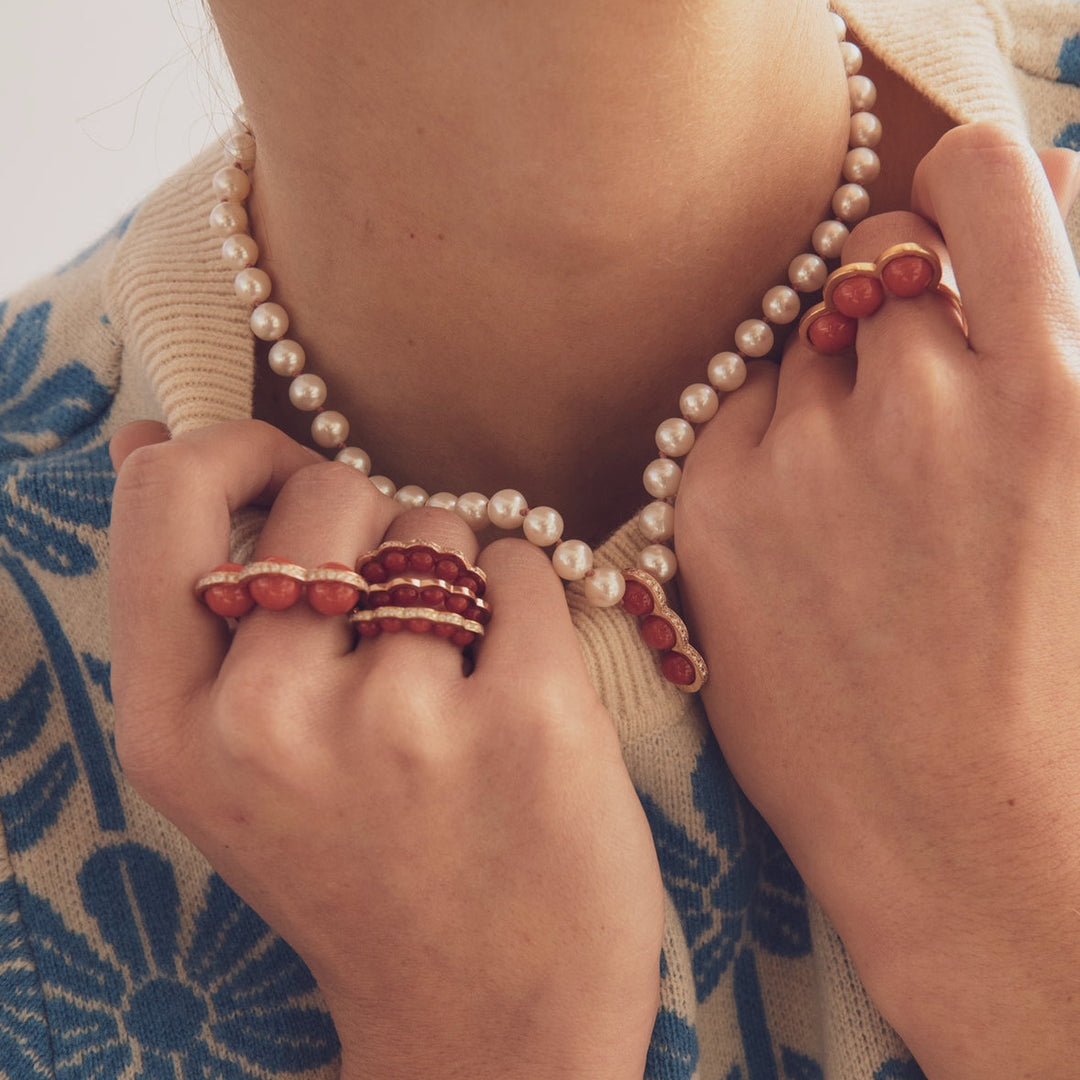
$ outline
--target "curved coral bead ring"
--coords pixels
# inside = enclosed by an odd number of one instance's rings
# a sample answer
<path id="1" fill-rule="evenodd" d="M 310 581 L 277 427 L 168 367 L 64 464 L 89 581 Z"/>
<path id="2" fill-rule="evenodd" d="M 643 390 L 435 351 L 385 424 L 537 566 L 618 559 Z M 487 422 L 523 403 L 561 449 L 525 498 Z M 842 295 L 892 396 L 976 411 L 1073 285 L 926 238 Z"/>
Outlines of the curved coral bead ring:
<path id="1" fill-rule="evenodd" d="M 885 251 L 872 263 L 852 263 L 841 267 L 832 273 L 825 283 L 822 302 L 807 311 L 800 323 L 799 332 L 803 341 L 816 351 L 833 356 L 854 346 L 858 321 L 877 313 L 887 296 L 903 299 L 911 299 L 931 291 L 948 299 L 966 336 L 968 326 L 959 294 L 942 281 L 942 264 L 936 252 L 911 242 L 894 245 Z"/>

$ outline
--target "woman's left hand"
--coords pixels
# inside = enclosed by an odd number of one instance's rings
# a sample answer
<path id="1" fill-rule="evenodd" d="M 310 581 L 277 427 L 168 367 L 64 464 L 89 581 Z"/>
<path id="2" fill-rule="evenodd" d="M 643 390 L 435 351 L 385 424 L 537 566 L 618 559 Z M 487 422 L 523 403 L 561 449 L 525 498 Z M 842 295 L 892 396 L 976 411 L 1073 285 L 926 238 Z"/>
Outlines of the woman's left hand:
<path id="1" fill-rule="evenodd" d="M 908 301 L 890 299 L 858 328 L 857 359 L 818 356 L 799 342 L 789 348 L 781 368 L 759 363 L 698 440 L 680 491 L 678 532 L 684 596 L 714 674 L 704 693 L 710 720 L 738 781 L 771 824 L 838 928 L 870 992 L 931 1078 L 1078 1077 L 1074 1046 L 1080 1029 L 1080 406 L 1080 286 L 1053 193 L 1034 153 L 998 128 L 981 125 L 951 131 L 923 162 L 915 179 L 914 214 L 882 215 L 854 230 L 844 262 L 872 260 L 891 245 L 912 239 L 951 258 L 970 322 L 970 345 L 945 300 L 930 294 Z"/>

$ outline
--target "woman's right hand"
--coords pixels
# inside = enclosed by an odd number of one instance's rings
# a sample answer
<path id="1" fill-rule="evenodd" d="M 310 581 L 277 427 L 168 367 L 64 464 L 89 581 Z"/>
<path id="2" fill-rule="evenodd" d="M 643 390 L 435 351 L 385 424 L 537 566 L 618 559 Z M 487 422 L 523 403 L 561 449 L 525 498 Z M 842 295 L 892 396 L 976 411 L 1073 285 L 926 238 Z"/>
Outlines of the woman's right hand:
<path id="1" fill-rule="evenodd" d="M 274 500 L 255 557 L 281 556 L 306 566 L 353 561 L 386 538 L 436 542 L 476 559 L 476 540 L 465 524 L 444 510 L 403 512 L 353 469 L 322 460 L 264 423 L 219 425 L 163 443 L 161 429 L 127 428 L 113 445 L 121 459 L 112 526 L 113 675 L 119 755 L 136 790 L 192 839 L 222 876 L 298 950 L 320 983 L 342 1039 L 344 1078 L 641 1077 L 657 1006 L 664 901 L 651 835 L 623 761 L 611 721 L 589 683 L 559 583 L 542 554 L 523 541 L 498 541 L 480 555 L 495 616 L 467 679 L 458 649 L 429 635 L 385 635 L 354 649 L 354 632 L 343 618 L 324 618 L 302 604 L 278 614 L 256 608 L 232 633 L 194 597 L 194 581 L 228 558 L 231 511 L 258 500 Z"/>

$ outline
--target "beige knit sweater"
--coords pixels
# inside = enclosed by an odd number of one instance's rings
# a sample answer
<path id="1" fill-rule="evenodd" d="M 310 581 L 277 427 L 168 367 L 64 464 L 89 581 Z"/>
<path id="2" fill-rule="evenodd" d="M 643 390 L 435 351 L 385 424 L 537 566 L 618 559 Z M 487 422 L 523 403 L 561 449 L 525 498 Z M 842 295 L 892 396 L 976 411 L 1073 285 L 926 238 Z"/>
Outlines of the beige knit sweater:
<path id="1" fill-rule="evenodd" d="M 208 178 L 218 159 L 207 154 L 148 198 L 132 218 L 76 263 L 26 289 L 0 311 L 0 591 L 0 1078 L 332 1076 L 336 1041 L 309 975 L 272 933 L 216 878 L 191 846 L 126 787 L 112 754 L 106 621 L 107 516 L 111 477 L 103 447 L 114 429 L 135 418 L 161 417 L 175 433 L 251 414 L 254 343 L 206 218 Z M 627 762 L 653 826 L 669 896 L 660 1011 L 648 1074 L 666 1080 L 903 1080 L 921 1075 L 868 999 L 836 936 L 766 827 L 732 783 L 696 700 L 661 682 L 631 620 L 617 612 L 590 609 L 573 589 L 569 601 L 591 673 L 617 724 Z M 1037 146 L 1080 144 L 1080 5 L 1070 0 L 851 0 L 838 5 L 861 40 L 958 121 L 990 119 L 1028 127 Z M 607 565 L 629 565 L 643 542 L 631 523 L 597 553 Z"/>

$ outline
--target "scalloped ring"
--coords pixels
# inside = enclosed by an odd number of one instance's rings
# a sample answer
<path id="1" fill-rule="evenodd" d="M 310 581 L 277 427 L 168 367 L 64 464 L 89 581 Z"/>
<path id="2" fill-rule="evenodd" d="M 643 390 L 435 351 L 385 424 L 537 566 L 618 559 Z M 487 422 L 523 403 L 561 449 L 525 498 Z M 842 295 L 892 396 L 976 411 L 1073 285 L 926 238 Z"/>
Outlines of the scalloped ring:
<path id="1" fill-rule="evenodd" d="M 490 604 L 483 599 L 487 576 L 459 552 L 423 541 L 389 542 L 359 557 L 355 570 L 336 562 L 309 569 L 285 559 L 270 557 L 247 564 L 225 563 L 198 580 L 194 593 L 215 615 L 239 620 L 257 607 L 274 611 L 287 610 L 304 598 L 313 610 L 325 616 L 347 616 L 361 637 L 371 638 L 405 629 L 415 633 L 432 633 L 463 647 L 482 637 L 493 613 Z"/>
<path id="2" fill-rule="evenodd" d="M 888 296 L 909 300 L 930 291 L 944 297 L 950 304 L 966 337 L 968 328 L 961 298 L 956 291 L 942 280 L 942 263 L 935 252 L 919 244 L 909 242 L 895 245 L 884 251 L 873 263 L 849 263 L 835 270 L 826 280 L 822 302 L 809 309 L 800 321 L 799 334 L 803 341 L 818 352 L 828 355 L 840 353 L 854 346 L 858 321 L 876 313 Z"/>

